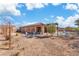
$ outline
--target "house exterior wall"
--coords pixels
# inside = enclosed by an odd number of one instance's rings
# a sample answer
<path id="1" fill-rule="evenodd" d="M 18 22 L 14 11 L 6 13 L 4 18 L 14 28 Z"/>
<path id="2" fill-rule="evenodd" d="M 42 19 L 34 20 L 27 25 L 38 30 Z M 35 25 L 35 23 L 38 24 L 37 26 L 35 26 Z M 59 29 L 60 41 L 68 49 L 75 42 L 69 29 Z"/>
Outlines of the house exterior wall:
<path id="1" fill-rule="evenodd" d="M 45 25 L 43 24 L 33 24 L 35 25 L 30 25 L 22 27 L 20 27 L 20 31 L 25 33 L 26 32 L 38 32 L 38 31 L 43 34 L 45 31 Z"/>

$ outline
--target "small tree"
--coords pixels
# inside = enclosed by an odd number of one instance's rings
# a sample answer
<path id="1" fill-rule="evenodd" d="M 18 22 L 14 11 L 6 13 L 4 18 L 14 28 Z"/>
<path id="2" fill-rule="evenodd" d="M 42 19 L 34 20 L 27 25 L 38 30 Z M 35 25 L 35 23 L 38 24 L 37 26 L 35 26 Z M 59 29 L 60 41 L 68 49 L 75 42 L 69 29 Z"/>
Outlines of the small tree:
<path id="1" fill-rule="evenodd" d="M 47 27 L 47 32 L 51 33 L 55 33 L 56 29 L 56 26 L 52 24 L 48 24 Z"/>
<path id="2" fill-rule="evenodd" d="M 9 40 L 9 50 L 11 47 L 11 32 L 12 28 L 11 30 L 12 25 L 11 20 L 9 17 L 5 17 L 3 20 L 3 29 L 2 27 L 3 34 L 6 40 Z"/>

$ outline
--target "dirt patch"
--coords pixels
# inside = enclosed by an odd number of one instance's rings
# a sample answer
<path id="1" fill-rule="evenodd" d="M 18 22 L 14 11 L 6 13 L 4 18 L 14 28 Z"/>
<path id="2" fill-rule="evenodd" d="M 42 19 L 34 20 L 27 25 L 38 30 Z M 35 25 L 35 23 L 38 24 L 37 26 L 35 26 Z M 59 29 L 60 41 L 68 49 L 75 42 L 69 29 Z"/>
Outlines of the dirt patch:
<path id="1" fill-rule="evenodd" d="M 65 40 L 58 37 L 50 38 L 27 38 L 23 36 L 17 36 L 11 39 L 13 40 L 11 41 L 12 45 L 11 45 L 13 48 L 9 50 L 6 50 L 0 49 L 0 51 L 4 51 L 5 52 L 0 52 L 0 55 L 5 55 L 16 56 L 20 55 L 18 56 L 62 56 L 65 55 L 63 56 L 71 55 L 69 56 L 73 55 L 71 56 L 75 55 L 73 56 L 78 55 L 79 55 L 79 48 L 78 44 L 79 46 L 79 41 L 75 39 L 76 40 Z M 73 47 L 76 49 L 71 48 Z"/>

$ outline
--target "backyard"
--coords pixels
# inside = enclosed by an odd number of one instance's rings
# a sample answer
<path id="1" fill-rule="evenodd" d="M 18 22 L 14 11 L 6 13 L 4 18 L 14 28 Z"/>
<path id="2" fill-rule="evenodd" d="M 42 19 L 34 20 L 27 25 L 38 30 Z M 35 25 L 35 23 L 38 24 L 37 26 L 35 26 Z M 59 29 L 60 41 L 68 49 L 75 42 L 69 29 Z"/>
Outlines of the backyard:
<path id="1" fill-rule="evenodd" d="M 7 55 L 12 56 L 61 56 L 59 55 L 64 56 L 71 55 L 69 56 L 75 55 L 79 55 L 79 48 L 78 44 L 79 46 L 79 42 L 78 38 L 72 39 L 67 39 L 67 40 L 61 37 L 56 37 L 42 38 L 32 37 L 34 38 L 28 38 L 24 36 L 21 34 L 17 35 L 19 36 L 12 37 L 11 42 L 11 49 L 7 49 L 8 47 L 8 41 L 0 41 L 1 45 L 0 43 L 0 55 L 2 55 L 9 56 Z"/>

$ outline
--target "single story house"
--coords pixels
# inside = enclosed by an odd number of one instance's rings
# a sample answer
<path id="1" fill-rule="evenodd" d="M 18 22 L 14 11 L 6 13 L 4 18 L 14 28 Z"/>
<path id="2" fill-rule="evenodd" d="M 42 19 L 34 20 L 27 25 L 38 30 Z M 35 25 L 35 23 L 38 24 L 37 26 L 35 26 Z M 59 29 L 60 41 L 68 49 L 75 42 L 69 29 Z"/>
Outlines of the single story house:
<path id="1" fill-rule="evenodd" d="M 42 33 L 42 34 L 46 32 L 47 32 L 47 28 L 46 28 L 45 24 L 41 23 L 37 23 L 35 24 L 29 25 L 20 27 L 20 29 L 19 29 L 22 33 L 31 32 Z"/>

